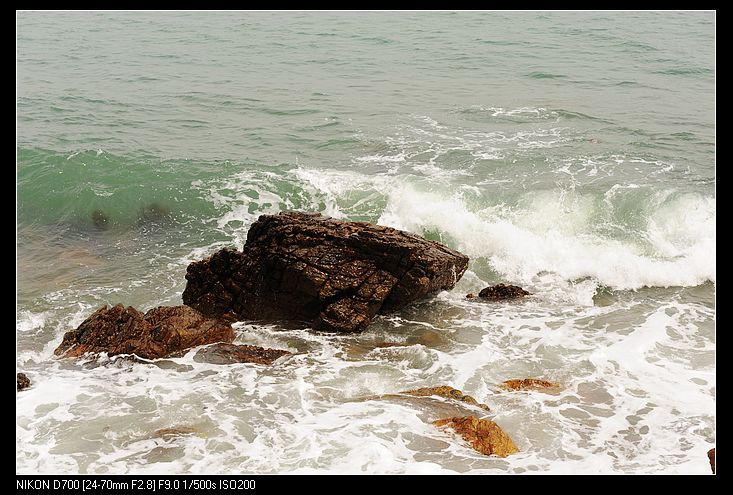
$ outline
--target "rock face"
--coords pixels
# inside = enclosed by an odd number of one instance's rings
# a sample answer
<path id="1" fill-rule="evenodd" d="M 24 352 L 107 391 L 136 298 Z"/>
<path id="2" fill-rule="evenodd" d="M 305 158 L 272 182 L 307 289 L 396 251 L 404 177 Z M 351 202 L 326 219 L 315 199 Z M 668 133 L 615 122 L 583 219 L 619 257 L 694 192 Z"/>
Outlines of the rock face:
<path id="1" fill-rule="evenodd" d="M 502 283 L 494 286 L 484 288 L 479 292 L 478 297 L 494 301 L 512 299 L 523 297 L 531 294 L 518 286 L 504 284 Z M 474 298 L 473 294 L 469 294 L 466 298 Z"/>
<path id="2" fill-rule="evenodd" d="M 479 419 L 474 416 L 469 416 L 465 417 L 456 417 L 438 420 L 432 423 L 438 427 L 445 426 L 449 427 L 461 435 L 464 440 L 470 443 L 475 450 L 486 455 L 496 455 L 500 457 L 505 457 L 514 453 L 519 452 L 519 450 L 511 439 L 497 424 L 492 421 L 484 419 Z"/>
<path id="3" fill-rule="evenodd" d="M 448 386 L 440 386 L 436 387 L 429 387 L 400 392 L 402 394 L 424 397 L 422 396 L 438 396 L 455 400 L 479 407 L 487 411 L 490 410 L 488 405 L 477 402 L 472 396 L 464 395 L 461 391 Z"/>
<path id="4" fill-rule="evenodd" d="M 533 378 L 528 378 L 524 379 L 514 379 L 501 382 L 505 389 L 520 391 L 525 390 L 530 390 L 550 392 L 558 391 L 562 388 L 561 385 L 545 380 Z"/>
<path id="5" fill-rule="evenodd" d="M 270 365 L 277 359 L 283 356 L 293 354 L 287 351 L 270 349 L 249 345 L 239 345 L 224 343 L 210 345 L 198 351 L 193 359 L 197 362 L 203 362 L 215 364 L 253 363 L 257 364 Z"/>
<path id="6" fill-rule="evenodd" d="M 144 314 L 136 309 L 119 304 L 110 308 L 105 306 L 96 311 L 77 328 L 66 333 L 60 346 L 53 353 L 70 357 L 76 357 L 88 352 L 107 352 L 110 356 L 118 354 L 135 354 L 141 358 L 151 359 L 176 355 L 192 347 L 217 342 L 231 342 L 235 336 L 232 326 L 221 320 L 207 318 L 188 306 L 158 307 L 150 310 Z"/>
<path id="7" fill-rule="evenodd" d="M 17 391 L 20 391 L 30 387 L 31 383 L 30 379 L 23 373 L 17 373 Z"/>
<path id="8" fill-rule="evenodd" d="M 399 230 L 362 222 L 345 222 L 313 214 L 284 212 L 277 215 L 263 215 L 251 226 L 242 252 L 232 249 L 220 250 L 207 259 L 189 265 L 186 276 L 188 282 L 183 295 L 183 302 L 208 316 L 229 315 L 241 320 L 288 320 L 304 322 L 317 330 L 340 332 L 363 331 L 376 314 L 388 313 L 435 292 L 452 289 L 467 268 L 468 257 L 439 244 Z"/>
<path id="9" fill-rule="evenodd" d="M 710 464 L 713 474 L 715 474 L 715 448 L 712 449 L 708 451 L 708 456 Z"/>

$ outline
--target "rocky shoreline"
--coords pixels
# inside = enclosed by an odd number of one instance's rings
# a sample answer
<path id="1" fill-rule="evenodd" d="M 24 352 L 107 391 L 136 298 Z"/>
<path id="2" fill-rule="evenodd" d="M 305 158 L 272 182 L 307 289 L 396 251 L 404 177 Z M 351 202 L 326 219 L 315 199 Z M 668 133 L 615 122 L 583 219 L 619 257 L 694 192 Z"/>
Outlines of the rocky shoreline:
<path id="1" fill-rule="evenodd" d="M 262 215 L 251 227 L 242 250 L 226 248 L 188 266 L 182 306 L 152 308 L 145 313 L 121 304 L 99 308 L 75 329 L 67 331 L 54 354 L 65 359 L 89 354 L 130 355 L 149 360 L 182 356 L 196 348 L 193 361 L 219 365 L 252 364 L 269 367 L 280 359 L 292 355 L 291 351 L 233 344 L 236 337 L 232 322 L 289 322 L 321 332 L 350 333 L 364 331 L 377 315 L 388 314 L 443 290 L 452 290 L 468 268 L 468 256 L 413 234 L 363 222 L 345 222 L 316 214 L 285 212 L 277 215 Z M 429 419 L 439 429 L 448 429 L 461 437 L 471 448 L 485 455 L 507 456 L 520 451 L 510 437 L 493 420 L 483 417 L 491 413 L 490 407 L 446 384 L 369 397 L 363 400 L 384 400 L 427 399 L 455 404 L 462 415 Z M 465 296 L 479 303 L 517 300 L 532 294 L 517 286 L 499 284 Z M 540 378 L 504 380 L 498 391 L 557 393 L 563 386 Z M 31 382 L 24 374 L 18 373 L 17 391 L 28 388 Z M 714 448 L 709 458 L 714 473 Z"/>

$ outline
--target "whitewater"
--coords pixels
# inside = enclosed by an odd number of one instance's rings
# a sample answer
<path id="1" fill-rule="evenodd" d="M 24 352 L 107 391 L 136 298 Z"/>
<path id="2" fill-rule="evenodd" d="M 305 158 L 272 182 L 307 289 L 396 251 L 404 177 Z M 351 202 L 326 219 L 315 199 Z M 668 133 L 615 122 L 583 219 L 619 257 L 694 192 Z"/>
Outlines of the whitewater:
<path id="1" fill-rule="evenodd" d="M 16 473 L 163 474 L 183 473 L 576 474 L 710 474 L 706 452 L 716 444 L 715 14 L 711 12 L 301 12 L 169 13 L 130 12 L 19 13 L 17 19 L 17 212 L 16 367 L 32 379 L 32 387 L 16 395 Z M 236 342 L 294 352 L 271 366 L 205 364 L 187 356 L 135 363 L 115 355 L 61 360 L 52 354 L 64 335 L 102 305 L 122 303 L 143 310 L 181 303 L 187 265 L 225 247 L 242 247 L 250 226 L 259 216 L 288 210 L 315 211 L 340 219 L 372 222 L 419 234 L 469 255 L 469 268 L 454 288 L 377 319 L 361 334 L 337 335 L 255 322 L 236 322 Z M 521 452 L 505 458 L 485 456 L 430 423 L 453 406 L 446 400 L 367 400 L 372 396 L 437 385 L 451 385 L 491 407 L 490 416 L 513 440 Z M 479 303 L 464 296 L 500 282 L 518 284 L 533 294 L 520 301 Z M 561 383 L 560 392 L 505 391 L 502 381 L 530 376 Z M 151 220 L 143 214 L 150 205 L 162 205 L 169 216 Z M 95 210 L 109 217 L 109 229 L 94 227 Z M 155 435 L 163 428 L 184 428 L 185 435 Z"/>

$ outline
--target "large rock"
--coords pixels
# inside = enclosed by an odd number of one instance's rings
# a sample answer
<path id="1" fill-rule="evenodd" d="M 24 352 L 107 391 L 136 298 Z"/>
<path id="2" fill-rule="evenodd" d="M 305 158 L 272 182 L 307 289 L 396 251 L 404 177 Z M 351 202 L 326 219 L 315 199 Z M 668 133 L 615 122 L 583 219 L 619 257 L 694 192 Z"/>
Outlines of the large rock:
<path id="1" fill-rule="evenodd" d="M 303 322 L 318 330 L 344 332 L 365 330 L 376 314 L 388 313 L 435 292 L 452 289 L 467 268 L 468 257 L 439 244 L 399 230 L 362 222 L 345 222 L 315 214 L 284 212 L 277 215 L 263 215 L 251 226 L 242 252 L 232 249 L 222 249 L 207 259 L 189 265 L 186 276 L 188 282 L 183 295 L 183 302 L 208 316 L 226 315 L 241 320 L 289 320 Z"/>
<path id="2" fill-rule="evenodd" d="M 177 355 L 191 347 L 218 342 L 231 342 L 235 336 L 234 330 L 229 323 L 221 320 L 208 318 L 188 306 L 158 307 L 150 310 L 144 314 L 132 307 L 127 307 L 119 304 L 110 308 L 105 306 L 96 311 L 77 328 L 66 333 L 60 346 L 53 353 L 70 357 L 76 357 L 88 352 L 107 352 L 110 356 L 120 354 L 134 354 L 142 358 L 151 359 Z"/>
<path id="3" fill-rule="evenodd" d="M 497 424 L 490 420 L 483 419 L 479 419 L 474 416 L 456 417 L 437 420 L 432 423 L 439 427 L 445 426 L 451 428 L 473 447 L 477 451 L 485 455 L 496 455 L 500 457 L 505 457 L 519 451 L 512 440 Z"/>

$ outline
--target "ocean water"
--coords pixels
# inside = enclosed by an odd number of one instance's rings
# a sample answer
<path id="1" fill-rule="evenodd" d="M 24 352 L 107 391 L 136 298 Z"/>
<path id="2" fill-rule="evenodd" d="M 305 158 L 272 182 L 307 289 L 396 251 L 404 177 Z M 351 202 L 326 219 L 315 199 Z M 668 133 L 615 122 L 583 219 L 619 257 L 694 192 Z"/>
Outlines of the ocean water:
<path id="1" fill-rule="evenodd" d="M 715 129 L 715 12 L 21 12 L 17 14 L 17 366 L 34 384 L 16 397 L 16 470 L 22 473 L 710 473 L 706 452 L 716 444 L 715 288 L 716 274 Z M 101 305 L 121 303 L 142 309 L 180 304 L 186 266 L 226 246 L 241 247 L 255 218 L 285 210 L 319 211 L 333 217 L 374 222 L 414 232 L 466 253 L 472 261 L 456 288 L 376 320 L 363 334 L 343 336 L 245 322 L 236 324 L 237 341 L 296 352 L 270 367 L 251 365 L 217 366 L 194 362 L 191 355 L 145 363 L 105 357 L 64 360 L 52 356 L 62 337 Z M 444 400 L 366 400 L 371 396 L 433 385 L 452 385 L 491 407 L 490 417 L 513 438 L 521 452 L 506 458 L 484 456 L 429 422 L 462 412 Z M 499 282 L 517 283 L 534 294 L 522 302 L 478 303 L 464 296 Z M 563 384 L 558 394 L 501 391 L 502 380 L 542 377 Z M 191 434 L 156 436 L 157 429 L 186 427 Z M 95 228 L 94 211 L 104 214 L 108 229 Z"/>

